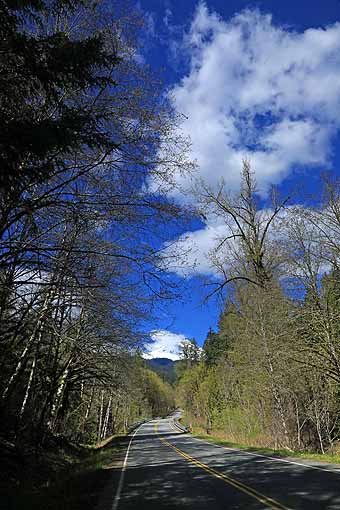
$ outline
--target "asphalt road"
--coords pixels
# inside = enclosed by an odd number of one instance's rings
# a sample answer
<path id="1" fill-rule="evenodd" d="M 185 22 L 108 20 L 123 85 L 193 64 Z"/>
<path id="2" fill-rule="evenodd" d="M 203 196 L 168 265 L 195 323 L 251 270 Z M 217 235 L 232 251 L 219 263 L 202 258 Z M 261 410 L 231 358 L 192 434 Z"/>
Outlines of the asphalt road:
<path id="1" fill-rule="evenodd" d="M 180 432 L 174 425 L 173 417 L 151 421 L 141 426 L 132 438 L 118 490 L 113 497 L 112 510 L 166 510 L 170 509 L 213 510 L 261 510 L 265 509 L 284 510 L 290 509 L 307 510 L 340 510 L 340 467 L 328 465 L 305 463 L 295 459 L 282 460 L 225 448 L 207 443 Z"/>

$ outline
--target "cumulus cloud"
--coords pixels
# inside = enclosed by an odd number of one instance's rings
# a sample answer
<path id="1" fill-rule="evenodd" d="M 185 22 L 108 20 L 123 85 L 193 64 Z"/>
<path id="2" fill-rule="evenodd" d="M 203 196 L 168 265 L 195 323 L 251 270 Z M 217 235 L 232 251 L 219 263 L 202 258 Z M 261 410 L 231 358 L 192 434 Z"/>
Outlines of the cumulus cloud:
<path id="1" fill-rule="evenodd" d="M 197 274 L 218 276 L 216 269 L 212 264 L 210 256 L 211 250 L 226 236 L 226 226 L 224 223 L 212 222 L 206 224 L 204 228 L 194 231 L 189 231 L 180 236 L 176 241 L 170 243 L 165 247 L 163 255 L 167 259 L 167 270 L 183 277 L 190 277 Z M 168 261 L 173 258 L 175 262 L 172 266 Z"/>
<path id="2" fill-rule="evenodd" d="M 330 166 L 332 139 L 340 127 L 340 23 L 325 28 L 309 29 L 300 33 L 275 25 L 270 15 L 266 15 L 257 10 L 245 10 L 226 22 L 214 12 L 210 12 L 204 3 L 200 3 L 197 9 L 189 31 L 184 38 L 182 48 L 190 59 L 190 70 L 171 91 L 176 106 L 187 118 L 182 127 L 183 133 L 190 136 L 192 143 L 192 155 L 198 163 L 198 174 L 212 185 L 222 176 L 231 190 L 238 187 L 242 158 L 250 159 L 263 193 L 270 184 L 282 181 L 294 167 Z M 185 185 L 185 177 L 178 175 L 178 182 Z"/>
<path id="3" fill-rule="evenodd" d="M 282 182 L 293 170 L 332 167 L 332 142 L 340 127 L 340 23 L 323 28 L 310 28 L 301 33 L 275 24 L 270 14 L 264 14 L 255 9 L 244 10 L 228 20 L 223 19 L 202 2 L 198 5 L 190 27 L 182 42 L 182 50 L 189 60 L 189 71 L 172 89 L 171 94 L 177 109 L 186 116 L 181 132 L 192 140 L 192 156 L 198 163 L 197 176 L 213 187 L 222 177 L 230 191 L 238 189 L 243 158 L 250 159 L 261 193 L 265 195 L 270 185 Z M 167 251 L 176 250 L 186 254 L 182 265 L 178 264 L 172 271 L 183 276 L 190 276 L 196 273 L 217 276 L 208 256 L 223 235 L 225 226 L 208 216 L 207 223 L 201 230 L 185 233 Z M 190 187 L 189 179 L 179 174 L 176 179 L 181 188 Z"/>
<path id="4" fill-rule="evenodd" d="M 232 221 L 229 225 L 224 218 L 214 219 L 210 217 L 203 228 L 192 232 L 188 231 L 166 246 L 164 251 L 168 261 L 173 256 L 177 261 L 176 265 L 168 266 L 168 270 L 182 277 L 190 277 L 198 275 L 213 277 L 216 281 L 225 278 L 224 271 L 233 271 L 238 265 L 242 251 L 240 238 L 232 235 L 238 232 Z M 277 247 L 288 242 L 288 230 L 291 219 L 296 218 L 298 212 L 302 213 L 305 209 L 294 206 L 288 206 L 280 211 L 275 220 L 270 224 L 267 237 L 267 243 L 274 243 Z M 257 212 L 257 219 L 263 231 L 267 222 L 273 213 L 273 209 L 263 208 Z M 270 247 L 268 253 L 270 254 Z"/>
<path id="5" fill-rule="evenodd" d="M 148 359 L 155 358 L 168 358 L 174 360 L 179 360 L 179 345 L 188 339 L 182 334 L 178 334 L 165 330 L 159 330 L 157 331 L 152 331 L 150 335 L 152 340 L 152 341 L 147 347 L 144 357 Z"/>

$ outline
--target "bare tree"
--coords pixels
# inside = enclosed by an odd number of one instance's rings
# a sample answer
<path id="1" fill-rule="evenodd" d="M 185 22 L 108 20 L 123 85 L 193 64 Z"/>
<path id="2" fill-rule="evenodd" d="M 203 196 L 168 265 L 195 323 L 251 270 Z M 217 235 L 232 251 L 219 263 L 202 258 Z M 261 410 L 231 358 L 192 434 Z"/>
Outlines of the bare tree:
<path id="1" fill-rule="evenodd" d="M 273 223 L 288 202 L 289 198 L 279 201 L 274 189 L 272 193 L 272 204 L 270 209 L 262 211 L 259 204 L 257 185 L 249 163 L 246 159 L 243 163 L 241 189 L 239 195 L 233 195 L 226 190 L 225 182 L 221 183 L 216 191 L 202 182 L 197 185 L 196 192 L 200 198 L 203 209 L 206 214 L 216 218 L 219 224 L 225 224 L 225 235 L 218 239 L 218 243 L 211 253 L 211 260 L 222 279 L 222 283 L 216 283 L 214 289 L 209 295 L 220 291 L 231 282 L 244 281 L 260 287 L 266 287 L 271 281 L 282 261 L 277 245 L 270 238 Z"/>

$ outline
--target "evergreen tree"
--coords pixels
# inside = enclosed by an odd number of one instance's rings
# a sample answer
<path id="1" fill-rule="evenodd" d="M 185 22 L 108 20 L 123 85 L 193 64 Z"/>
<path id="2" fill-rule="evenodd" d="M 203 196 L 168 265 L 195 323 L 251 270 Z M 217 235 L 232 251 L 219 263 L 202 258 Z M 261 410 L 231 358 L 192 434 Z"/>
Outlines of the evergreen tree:
<path id="1" fill-rule="evenodd" d="M 210 327 L 207 336 L 203 345 L 204 360 L 208 366 L 216 364 L 220 358 L 226 354 L 228 343 L 227 339 L 219 333 L 214 332 Z"/>
<path id="2" fill-rule="evenodd" d="M 108 152 L 119 143 L 108 128 L 105 109 L 95 107 L 95 102 L 105 90 L 116 87 L 113 71 L 119 60 L 114 45 L 108 43 L 105 31 L 95 30 L 72 30 L 69 23 L 70 17 L 86 7 L 89 15 L 94 12 L 95 3 L 72 0 L 20 0 L 16 2 L 2 0 L 0 6 L 1 23 L 0 28 L 0 123 L 1 127 L 0 144 L 0 188 L 5 195 L 17 196 L 29 186 L 47 179 L 65 167 L 65 160 L 79 148 L 91 150 L 97 147 Z"/>

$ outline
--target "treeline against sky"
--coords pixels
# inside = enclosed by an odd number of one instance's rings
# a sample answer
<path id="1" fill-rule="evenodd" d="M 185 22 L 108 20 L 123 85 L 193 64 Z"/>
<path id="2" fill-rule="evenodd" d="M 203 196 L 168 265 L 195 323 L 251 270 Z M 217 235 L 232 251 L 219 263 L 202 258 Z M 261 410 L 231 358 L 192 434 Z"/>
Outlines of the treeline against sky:
<path id="1" fill-rule="evenodd" d="M 185 410 L 188 419 L 208 432 L 223 436 L 233 441 L 256 445 L 304 450 L 335 451 L 340 434 L 340 183 L 328 175 L 323 178 L 323 189 L 312 207 L 290 206 L 287 199 L 279 200 L 277 194 L 273 193 L 272 205 L 264 209 L 260 208 L 255 179 L 248 162 L 244 162 L 241 188 L 238 195 L 229 196 L 222 185 L 218 190 L 203 188 L 203 196 L 207 209 L 225 223 L 225 237 L 220 239 L 211 257 L 219 277 L 210 294 L 228 288 L 226 299 L 216 332 L 209 330 L 199 362 L 193 359 L 191 366 L 182 375 L 178 383 L 179 402 Z"/>
<path id="2" fill-rule="evenodd" d="M 189 142 L 180 136 L 180 116 L 173 109 L 158 80 L 150 73 L 139 51 L 144 31 L 142 19 L 123 1 L 98 2 L 71 0 L 0 1 L 0 354 L 2 362 L 0 380 L 0 433 L 21 444 L 43 444 L 58 433 L 80 442 L 94 442 L 128 428 L 132 423 L 152 416 L 166 414 L 174 405 L 172 388 L 146 367 L 139 354 L 160 304 L 179 295 L 175 277 L 168 275 L 187 253 L 172 253 L 170 240 L 183 233 L 183 223 L 193 218 L 192 211 L 170 199 L 176 175 L 193 174 L 194 165 L 188 160 Z M 181 405 L 197 424 L 236 440 L 257 444 L 324 451 L 334 449 L 340 433 L 340 184 L 331 176 L 323 176 L 323 194 L 301 206 L 302 197 L 280 197 L 273 188 L 267 205 L 260 197 L 250 162 L 244 161 L 240 193 L 230 193 L 224 181 L 213 187 L 198 179 L 184 199 L 196 205 L 196 216 L 224 231 L 209 254 L 214 276 L 209 282 L 208 298 L 219 293 L 225 303 L 217 332 L 210 331 L 201 355 L 196 344 L 186 344 L 185 363 L 180 363 L 178 390 Z"/>
<path id="3" fill-rule="evenodd" d="M 0 2 L 0 102 L 1 145 L 0 160 L 0 352 L 1 359 L 0 404 L 2 433 L 13 440 L 40 443 L 57 432 L 80 441 L 93 441 L 123 430 L 138 420 L 166 412 L 173 404 L 170 388 L 140 363 L 138 349 L 145 339 L 146 322 L 152 319 L 156 302 L 171 297 L 175 291 L 163 278 L 165 262 L 159 259 L 158 249 L 169 227 L 182 221 L 183 212 L 166 197 L 174 168 L 185 170 L 190 166 L 186 157 L 187 142 L 174 134 L 179 119 L 162 94 L 159 82 L 151 76 L 138 53 L 139 38 L 143 30 L 142 21 L 125 2 L 18 0 Z M 147 182 L 157 177 L 159 188 L 154 184 L 151 192 Z"/>

